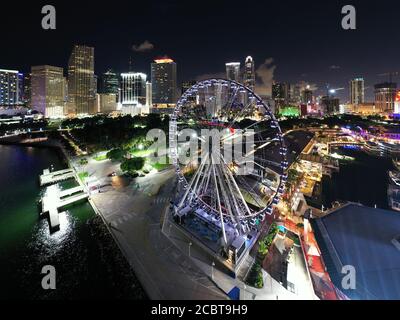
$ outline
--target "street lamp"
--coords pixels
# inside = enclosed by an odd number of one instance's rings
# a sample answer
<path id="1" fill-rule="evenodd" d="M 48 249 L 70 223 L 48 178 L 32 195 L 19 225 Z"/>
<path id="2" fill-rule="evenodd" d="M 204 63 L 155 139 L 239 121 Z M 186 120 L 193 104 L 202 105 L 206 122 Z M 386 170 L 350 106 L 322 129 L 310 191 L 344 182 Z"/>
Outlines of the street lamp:
<path id="1" fill-rule="evenodd" d="M 189 257 L 191 257 L 191 246 L 193 245 L 192 242 L 189 242 Z"/>
<path id="2" fill-rule="evenodd" d="M 216 263 L 212 262 L 211 267 L 211 277 L 213 281 L 214 279 L 214 270 L 215 264 Z"/>

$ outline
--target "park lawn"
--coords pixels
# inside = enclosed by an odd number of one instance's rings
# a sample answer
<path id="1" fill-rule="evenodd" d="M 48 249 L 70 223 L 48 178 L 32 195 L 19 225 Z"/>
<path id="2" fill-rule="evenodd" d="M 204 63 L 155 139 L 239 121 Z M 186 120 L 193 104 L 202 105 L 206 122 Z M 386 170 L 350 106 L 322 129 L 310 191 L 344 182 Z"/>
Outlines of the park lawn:
<path id="1" fill-rule="evenodd" d="M 163 164 L 158 162 L 156 163 L 152 163 L 151 166 L 158 171 L 161 171 L 171 166 L 171 162 L 169 157 L 168 157 L 166 162 L 168 163 Z"/>
<path id="2" fill-rule="evenodd" d="M 89 173 L 87 172 L 82 172 L 78 174 L 78 176 L 83 183 L 84 181 L 84 179 L 88 177 L 89 177 Z"/>
<path id="3" fill-rule="evenodd" d="M 105 153 L 104 155 L 100 155 L 93 158 L 95 161 L 103 161 L 107 160 L 107 156 Z"/>
<path id="4" fill-rule="evenodd" d="M 156 150 L 154 149 L 150 149 L 146 150 L 136 150 L 132 152 L 131 153 L 132 156 L 137 157 L 144 157 L 148 156 L 153 153 L 155 153 Z"/>

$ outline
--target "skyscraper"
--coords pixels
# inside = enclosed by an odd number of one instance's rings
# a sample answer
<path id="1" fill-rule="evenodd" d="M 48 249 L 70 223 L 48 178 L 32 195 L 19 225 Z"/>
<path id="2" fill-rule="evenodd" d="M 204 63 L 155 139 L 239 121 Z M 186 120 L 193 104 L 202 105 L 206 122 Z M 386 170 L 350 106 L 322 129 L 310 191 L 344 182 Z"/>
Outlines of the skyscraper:
<path id="1" fill-rule="evenodd" d="M 309 89 L 311 88 L 308 85 L 301 93 L 301 103 L 305 104 L 309 104 L 313 102 L 313 91 Z"/>
<path id="2" fill-rule="evenodd" d="M 15 70 L 10 70 L 0 69 L 0 105 L 5 106 L 13 106 L 17 105 L 21 102 L 23 94 L 21 91 L 22 86 L 20 82 L 22 81 L 22 74 Z"/>
<path id="3" fill-rule="evenodd" d="M 108 71 L 102 74 L 100 84 L 100 92 L 104 94 L 114 94 L 118 95 L 119 87 L 119 75 L 112 70 L 110 68 Z"/>
<path id="4" fill-rule="evenodd" d="M 95 95 L 94 56 L 94 49 L 95 48 L 81 45 L 75 45 L 71 54 L 68 67 L 68 107 L 67 113 L 75 115 L 80 114 L 92 114 L 95 110 Z"/>
<path id="5" fill-rule="evenodd" d="M 177 97 L 177 66 L 175 62 L 171 59 L 167 58 L 157 59 L 151 65 L 151 78 L 152 86 L 153 104 L 162 105 L 175 104 Z"/>
<path id="6" fill-rule="evenodd" d="M 47 118 L 58 118 L 64 116 L 65 98 L 65 79 L 63 75 L 63 68 L 45 65 L 41 66 L 33 66 L 31 69 L 31 105 L 32 109 L 37 111 L 44 115 Z"/>
<path id="7" fill-rule="evenodd" d="M 322 110 L 324 115 L 329 115 L 336 114 L 340 112 L 340 100 L 337 98 L 333 96 L 329 95 L 330 96 L 323 96 L 321 99 L 321 104 Z"/>
<path id="8" fill-rule="evenodd" d="M 395 99 L 397 91 L 397 83 L 390 82 L 387 82 L 383 83 L 377 84 L 373 87 L 375 87 L 375 107 L 378 112 L 389 113 L 393 113 L 394 111 L 394 107 Z"/>
<path id="9" fill-rule="evenodd" d="M 229 62 L 231 63 L 226 63 L 226 74 L 227 80 L 231 80 L 233 81 L 240 82 L 240 66 L 241 66 L 240 62 Z"/>
<path id="10" fill-rule="evenodd" d="M 255 67 L 253 58 L 250 56 L 248 56 L 245 61 L 244 80 L 243 78 L 244 85 L 254 91 L 255 87 Z"/>
<path id="11" fill-rule="evenodd" d="M 127 73 L 121 73 L 121 90 L 120 101 L 122 108 L 123 113 L 128 114 L 134 115 L 142 113 L 142 109 L 146 104 L 146 85 L 147 75 L 142 73 L 129 72 Z"/>
<path id="12" fill-rule="evenodd" d="M 152 98 L 152 86 L 151 82 L 147 81 L 146 84 L 146 107 L 151 108 L 152 108 L 152 103 L 153 105 Z M 149 108 L 148 110 L 150 110 Z"/>
<path id="13" fill-rule="evenodd" d="M 288 83 L 273 83 L 272 88 L 272 99 L 274 100 L 276 112 L 279 112 L 281 108 L 289 103 L 290 91 L 290 87 Z"/>
<path id="14" fill-rule="evenodd" d="M 31 100 L 31 75 L 32 74 L 28 73 L 24 75 L 23 84 L 23 102 L 26 106 L 30 106 Z"/>
<path id="15" fill-rule="evenodd" d="M 357 78 L 350 81 L 350 102 L 352 105 L 356 105 L 363 104 L 364 102 L 364 79 L 362 78 Z"/>

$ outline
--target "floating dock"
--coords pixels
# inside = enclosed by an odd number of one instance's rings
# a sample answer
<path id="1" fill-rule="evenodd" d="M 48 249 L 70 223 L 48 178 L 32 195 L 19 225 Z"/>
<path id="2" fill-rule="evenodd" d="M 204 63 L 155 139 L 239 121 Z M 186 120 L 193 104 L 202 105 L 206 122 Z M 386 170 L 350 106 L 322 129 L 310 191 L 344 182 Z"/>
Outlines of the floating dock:
<path id="1" fill-rule="evenodd" d="M 84 199 L 87 199 L 89 196 L 82 186 L 80 186 L 65 190 L 61 190 L 57 185 L 52 185 L 47 187 L 43 197 L 41 201 L 42 203 L 42 211 L 41 216 L 42 216 L 48 213 L 49 217 L 50 230 L 53 231 L 59 229 L 60 222 L 59 221 L 59 214 L 58 210 L 68 205 Z"/>
<path id="2" fill-rule="evenodd" d="M 52 172 L 51 173 L 49 169 L 45 169 L 40 177 L 40 186 L 43 186 L 59 182 L 70 179 L 75 177 L 75 174 L 73 169 L 66 169 Z"/>

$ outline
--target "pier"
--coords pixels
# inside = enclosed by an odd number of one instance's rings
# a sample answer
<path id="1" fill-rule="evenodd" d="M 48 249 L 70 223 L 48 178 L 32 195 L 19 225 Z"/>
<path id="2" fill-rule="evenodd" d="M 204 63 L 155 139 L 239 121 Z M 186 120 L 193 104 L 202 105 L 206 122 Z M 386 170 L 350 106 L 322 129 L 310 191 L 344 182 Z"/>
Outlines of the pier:
<path id="1" fill-rule="evenodd" d="M 40 186 L 43 186 L 59 182 L 70 179 L 75 177 L 75 174 L 73 169 L 66 169 L 52 172 L 51 173 L 49 169 L 45 169 L 40 177 Z"/>
<path id="2" fill-rule="evenodd" d="M 41 216 L 42 216 L 48 213 L 49 217 L 50 229 L 52 231 L 58 229 L 60 224 L 59 221 L 59 214 L 58 210 L 66 206 L 74 203 L 81 200 L 89 198 L 89 196 L 82 186 L 80 186 L 65 190 L 60 190 L 58 185 L 52 185 L 47 187 L 44 195 L 41 200 L 42 204 L 42 211 Z"/>

